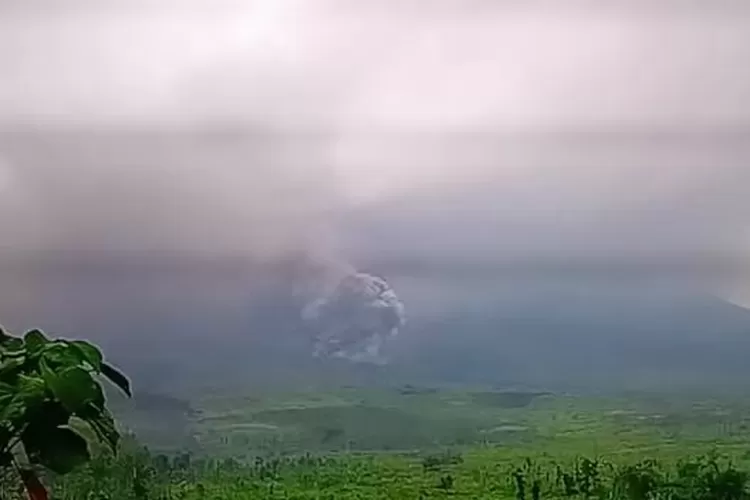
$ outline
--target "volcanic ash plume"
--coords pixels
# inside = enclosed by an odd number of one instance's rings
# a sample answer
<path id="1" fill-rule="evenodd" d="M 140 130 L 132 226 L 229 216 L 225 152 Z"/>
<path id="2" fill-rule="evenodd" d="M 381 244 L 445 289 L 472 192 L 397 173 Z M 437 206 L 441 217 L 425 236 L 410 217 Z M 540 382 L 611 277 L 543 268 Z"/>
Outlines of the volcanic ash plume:
<path id="1" fill-rule="evenodd" d="M 344 358 L 354 362 L 385 363 L 385 359 L 381 357 L 380 350 L 385 340 L 398 334 L 400 329 L 405 323 L 404 306 L 388 283 L 382 278 L 365 273 L 354 272 L 345 276 L 327 294 L 312 301 L 305 306 L 302 312 L 303 318 L 315 333 L 314 356 Z"/>

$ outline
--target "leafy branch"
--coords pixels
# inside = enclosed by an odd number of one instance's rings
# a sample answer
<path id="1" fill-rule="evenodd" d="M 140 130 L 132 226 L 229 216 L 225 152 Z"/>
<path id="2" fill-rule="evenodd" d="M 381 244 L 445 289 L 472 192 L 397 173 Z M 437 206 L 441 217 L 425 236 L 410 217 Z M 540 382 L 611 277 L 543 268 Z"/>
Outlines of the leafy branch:
<path id="1" fill-rule="evenodd" d="M 37 465 L 59 474 L 66 474 L 91 459 L 88 442 L 73 426 L 74 420 L 84 422 L 91 430 L 95 439 L 116 453 L 120 435 L 116 428 L 114 419 L 106 406 L 104 394 L 99 378 L 104 377 L 130 397 L 131 389 L 127 377 L 105 361 L 100 350 L 91 343 L 76 340 L 50 339 L 38 330 L 31 330 L 22 337 L 12 336 L 0 328 L 0 469 L 14 468 L 18 471 L 32 500 L 47 498 L 46 494 L 33 469 Z M 19 460 L 25 457 L 25 466 Z"/>

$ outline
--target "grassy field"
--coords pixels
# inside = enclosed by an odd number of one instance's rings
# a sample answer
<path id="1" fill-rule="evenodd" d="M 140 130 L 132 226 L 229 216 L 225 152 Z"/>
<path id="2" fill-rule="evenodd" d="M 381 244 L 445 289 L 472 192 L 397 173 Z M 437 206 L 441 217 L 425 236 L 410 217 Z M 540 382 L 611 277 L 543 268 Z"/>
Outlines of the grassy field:
<path id="1" fill-rule="evenodd" d="M 95 463 L 54 485 L 55 499 L 93 498 L 114 500 L 137 499 L 325 499 L 516 498 L 593 498 L 746 499 L 750 464 L 750 401 L 737 397 L 636 394 L 617 396 L 582 396 L 480 389 L 420 388 L 407 386 L 388 389 L 341 389 L 333 391 L 240 396 L 213 394 L 187 402 L 155 397 L 138 407 L 119 408 L 126 422 L 137 424 L 152 415 L 147 434 L 161 435 L 160 443 L 152 443 L 151 453 L 133 451 Z M 643 493 L 646 486 L 659 489 L 659 493 Z M 686 460 L 709 454 L 707 458 L 685 464 Z"/>
<path id="2" fill-rule="evenodd" d="M 387 389 L 344 388 L 337 391 L 245 396 L 211 394 L 167 411 L 148 407 L 140 411 L 122 411 L 123 419 L 156 451 L 170 452 L 187 449 L 198 455 L 223 458 L 252 459 L 257 456 L 273 456 L 313 452 L 428 453 L 443 449 L 492 448 L 496 453 L 605 456 L 616 455 L 665 454 L 717 447 L 740 457 L 750 448 L 750 401 L 735 397 L 711 398 L 681 395 L 636 394 L 617 396 L 581 396 L 510 391 L 434 389 L 406 386 Z M 151 434 L 160 439 L 149 440 Z"/>

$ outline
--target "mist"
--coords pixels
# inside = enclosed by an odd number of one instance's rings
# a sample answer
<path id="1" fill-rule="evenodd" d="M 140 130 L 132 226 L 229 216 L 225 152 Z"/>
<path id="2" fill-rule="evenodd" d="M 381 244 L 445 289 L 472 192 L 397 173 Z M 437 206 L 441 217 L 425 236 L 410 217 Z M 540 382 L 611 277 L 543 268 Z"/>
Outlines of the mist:
<path id="1" fill-rule="evenodd" d="M 545 307 L 559 297 L 600 296 L 627 281 L 631 298 L 647 296 L 656 286 L 714 294 L 747 306 L 747 253 L 750 242 L 750 29 L 750 8 L 741 2 L 635 2 L 607 5 L 581 0 L 561 2 L 342 2 L 338 1 L 102 2 L 67 0 L 50 7 L 40 2 L 11 0 L 0 6 L 0 246 L 15 291 L 2 291 L 5 321 L 89 332 L 105 329 L 112 317 L 123 323 L 105 338 L 157 324 L 196 335 L 219 324 L 228 340 L 244 334 L 249 315 L 259 331 L 294 330 L 255 313 L 270 302 L 258 292 L 291 256 L 314 255 L 317 260 L 348 262 L 387 274 L 405 302 L 426 317 L 452 308 L 492 309 L 492 301 L 512 301 L 515 308 Z"/>
<path id="2" fill-rule="evenodd" d="M 3 140 L 3 204 L 13 204 L 13 220 L 3 219 L 2 230 L 17 247 L 99 247 L 249 252 L 252 245 L 299 245 L 326 222 L 333 232 L 338 215 L 364 205 L 402 224 L 413 212 L 430 219 L 435 199 L 451 208 L 451 218 L 489 221 L 461 225 L 469 231 L 491 225 L 502 245 L 548 246 L 544 235 L 574 234 L 584 248 L 615 237 L 599 226 L 623 228 L 622 243 L 634 241 L 628 227 L 646 222 L 656 229 L 638 239 L 675 237 L 674 247 L 703 242 L 738 245 L 747 240 L 745 196 L 750 77 L 742 61 L 749 59 L 748 11 L 737 4 L 607 7 L 572 1 L 568 7 L 547 2 L 459 5 L 454 3 L 381 5 L 283 1 L 241 3 L 223 2 L 209 13 L 199 1 L 179 7 L 138 1 L 130 7 L 76 1 L 48 12 L 31 4 L 8 3 L 2 21 L 0 112 L 7 131 L 89 129 L 90 137 L 58 138 L 40 148 L 17 137 Z M 155 138 L 150 151 L 129 145 L 116 150 L 106 142 L 108 131 L 125 128 L 132 133 L 198 130 L 238 135 L 235 140 L 178 151 Z M 430 226 L 420 218 L 414 229 Z M 59 161 L 41 157 L 46 150 Z"/>

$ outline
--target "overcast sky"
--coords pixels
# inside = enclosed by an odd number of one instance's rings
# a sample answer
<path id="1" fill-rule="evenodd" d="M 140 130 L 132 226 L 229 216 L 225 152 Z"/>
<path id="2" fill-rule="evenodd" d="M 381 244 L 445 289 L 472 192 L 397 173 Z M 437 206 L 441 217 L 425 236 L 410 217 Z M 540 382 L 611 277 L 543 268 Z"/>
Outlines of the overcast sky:
<path id="1" fill-rule="evenodd" d="M 750 240 L 750 4 L 740 1 L 671 1 L 656 2 L 532 1 L 346 1 L 308 0 L 206 1 L 4 0 L 0 4 L 0 119 L 7 134 L 24 124 L 58 129 L 73 125 L 93 133 L 120 127 L 147 130 L 236 122 L 282 131 L 283 140 L 261 148 L 201 146 L 113 146 L 92 136 L 87 145 L 62 143 L 41 155 L 38 140 L 25 145 L 6 138 L 0 145 L 0 229 L 21 247 L 199 248 L 241 252 L 274 234 L 282 245 L 303 240 L 300 227 L 336 229 L 348 218 L 346 245 L 375 245 L 385 252 L 494 254 L 499 250 L 551 252 L 587 249 L 603 252 L 720 248 L 742 249 Z M 508 139 L 511 131 L 541 135 L 527 142 Z M 656 132 L 678 134 L 668 141 Z"/>
<path id="2" fill-rule="evenodd" d="M 90 121 L 153 121 L 235 116 L 256 120 L 321 124 L 357 124 L 434 128 L 496 124 L 513 127 L 602 123 L 665 125 L 746 123 L 750 117 L 750 71 L 744 63 L 750 54 L 749 8 L 727 0 L 701 4 L 689 1 L 599 3 L 590 1 L 380 1 L 347 2 L 324 0 L 133 2 L 63 0 L 54 3 L 38 0 L 5 0 L 0 8 L 0 58 L 3 78 L 0 82 L 0 112 L 4 117 Z"/>

